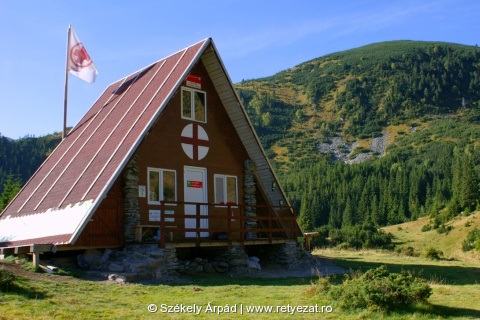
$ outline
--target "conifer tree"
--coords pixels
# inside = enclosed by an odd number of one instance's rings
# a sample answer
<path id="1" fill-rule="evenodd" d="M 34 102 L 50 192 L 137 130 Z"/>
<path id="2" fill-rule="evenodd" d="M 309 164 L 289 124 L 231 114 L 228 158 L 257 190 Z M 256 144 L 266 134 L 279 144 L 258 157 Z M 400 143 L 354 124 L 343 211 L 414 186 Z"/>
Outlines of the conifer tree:
<path id="1" fill-rule="evenodd" d="M 10 202 L 16 195 L 20 190 L 22 185 L 19 177 L 14 175 L 9 174 L 11 175 L 8 175 L 3 187 L 3 191 L 1 195 L 0 196 L 0 211 L 2 211 Z"/>
<path id="2" fill-rule="evenodd" d="M 478 178 L 475 171 L 475 165 L 472 156 L 469 154 L 464 157 L 464 161 L 462 171 L 461 190 L 460 203 L 463 209 L 467 209 L 471 211 L 474 210 L 478 202 L 479 194 Z"/>
<path id="3" fill-rule="evenodd" d="M 312 205 L 308 200 L 307 196 L 303 196 L 302 203 L 299 218 L 299 223 L 301 227 L 304 231 L 310 231 L 314 230 L 315 224 L 315 217 Z"/>

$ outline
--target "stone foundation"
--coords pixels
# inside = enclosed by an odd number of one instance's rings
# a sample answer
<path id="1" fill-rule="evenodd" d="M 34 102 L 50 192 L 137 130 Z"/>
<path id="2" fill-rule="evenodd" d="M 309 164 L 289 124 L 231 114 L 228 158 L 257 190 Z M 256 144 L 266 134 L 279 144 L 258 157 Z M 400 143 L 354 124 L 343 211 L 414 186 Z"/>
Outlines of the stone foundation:
<path id="1" fill-rule="evenodd" d="M 310 252 L 303 250 L 300 244 L 292 241 L 279 245 L 271 245 L 267 251 L 265 255 L 266 260 L 271 264 L 283 267 L 289 269 L 304 265 L 310 263 L 310 260 L 312 260 L 312 256 Z"/>
<path id="2" fill-rule="evenodd" d="M 294 242 L 282 244 L 248 247 L 247 250 L 251 251 L 249 256 L 242 246 L 234 246 L 230 248 L 217 248 L 203 251 L 193 258 L 181 261 L 177 257 L 175 246 L 168 245 L 164 248 L 160 248 L 155 244 L 136 244 L 128 245 L 124 249 L 114 250 L 107 249 L 103 252 L 96 250 L 88 250 L 77 258 L 79 266 L 85 268 L 107 272 L 113 274 L 116 282 L 137 279 L 151 279 L 170 280 L 181 274 L 191 275 L 205 273 L 230 273 L 238 275 L 246 275 L 261 272 L 262 268 L 267 266 L 272 269 L 286 270 L 309 265 L 316 259 L 308 252 L 304 251 L 298 243 Z"/>
<path id="3" fill-rule="evenodd" d="M 128 245 L 122 250 L 114 250 L 106 249 L 103 253 L 98 250 L 88 250 L 77 257 L 77 262 L 81 267 L 100 271 L 105 271 L 125 276 L 132 279 L 145 278 L 166 279 L 173 276 L 178 275 L 177 271 L 179 266 L 175 247 L 168 245 L 164 248 L 160 248 L 155 244 Z"/>

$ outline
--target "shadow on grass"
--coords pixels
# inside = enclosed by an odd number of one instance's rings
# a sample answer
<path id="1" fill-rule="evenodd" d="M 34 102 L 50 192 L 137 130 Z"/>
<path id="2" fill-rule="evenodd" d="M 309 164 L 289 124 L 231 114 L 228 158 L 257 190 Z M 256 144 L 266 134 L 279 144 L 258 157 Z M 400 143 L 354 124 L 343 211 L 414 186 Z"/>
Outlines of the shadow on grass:
<path id="1" fill-rule="evenodd" d="M 442 266 L 431 264 L 426 265 L 416 264 L 398 264 L 394 263 L 372 262 L 359 261 L 358 259 L 344 258 L 335 258 L 335 263 L 341 267 L 353 270 L 359 270 L 364 272 L 370 269 L 377 268 L 385 265 L 390 272 L 410 271 L 419 276 L 425 279 L 439 284 L 456 285 L 469 285 L 480 284 L 480 267 Z"/>
<path id="2" fill-rule="evenodd" d="M 17 278 L 12 286 L 8 288 L 9 289 L 5 292 L 1 292 L 4 294 L 9 295 L 7 294 L 13 295 L 22 296 L 27 299 L 30 299 L 39 300 L 48 298 L 49 296 L 47 292 L 42 290 L 39 290 L 28 285 L 28 281 L 26 281 L 22 279 Z"/>
<path id="3" fill-rule="evenodd" d="M 462 316 L 463 317 L 467 317 L 473 319 L 480 319 L 480 311 L 478 310 L 469 309 L 463 308 L 458 308 L 432 304 L 432 305 L 429 306 L 433 309 L 428 311 L 428 313 L 435 315 L 439 317 L 451 316 L 458 317 Z"/>
<path id="4" fill-rule="evenodd" d="M 278 286 L 297 286 L 310 285 L 317 277 L 298 277 L 276 278 L 246 277 L 248 276 L 242 277 L 230 276 L 223 274 L 201 274 L 203 275 L 181 276 L 178 281 L 173 281 L 170 283 L 162 283 L 173 287 L 189 285 L 195 285 L 204 287 L 225 286 L 269 286 L 273 287 Z M 141 281 L 134 281 L 145 285 L 158 285 L 158 281 L 157 283 L 150 281 Z"/>

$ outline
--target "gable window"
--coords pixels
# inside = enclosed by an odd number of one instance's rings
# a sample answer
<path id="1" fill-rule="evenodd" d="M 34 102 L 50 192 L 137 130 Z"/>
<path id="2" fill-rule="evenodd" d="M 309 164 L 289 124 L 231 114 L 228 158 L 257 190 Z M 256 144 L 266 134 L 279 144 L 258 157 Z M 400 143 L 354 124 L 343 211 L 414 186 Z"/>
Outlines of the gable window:
<path id="1" fill-rule="evenodd" d="M 182 118 L 200 122 L 206 122 L 206 92 L 200 91 L 194 89 L 188 88 L 182 88 Z"/>
<path id="2" fill-rule="evenodd" d="M 148 204 L 160 204 L 161 201 L 176 201 L 177 197 L 176 190 L 176 171 L 172 170 L 163 169 L 155 168 L 148 168 Z"/>
<path id="3" fill-rule="evenodd" d="M 214 177 L 215 199 L 215 203 L 224 204 L 237 204 L 238 198 L 237 177 L 225 175 L 215 174 Z"/>

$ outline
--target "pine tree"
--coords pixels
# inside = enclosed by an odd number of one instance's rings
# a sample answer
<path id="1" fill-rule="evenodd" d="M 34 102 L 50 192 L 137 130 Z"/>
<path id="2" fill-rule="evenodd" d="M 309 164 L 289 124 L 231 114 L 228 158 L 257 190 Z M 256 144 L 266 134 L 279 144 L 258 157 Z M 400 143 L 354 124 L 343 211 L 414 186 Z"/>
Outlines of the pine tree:
<path id="1" fill-rule="evenodd" d="M 478 202 L 479 195 L 478 178 L 475 171 L 475 166 L 472 155 L 470 153 L 464 157 L 465 161 L 464 160 L 462 171 L 461 190 L 460 203 L 462 208 L 466 209 L 470 211 L 474 210 Z"/>
<path id="2" fill-rule="evenodd" d="M 308 200 L 306 196 L 304 196 L 302 200 L 302 203 L 299 218 L 299 223 L 301 227 L 304 231 L 310 231 L 314 230 L 315 224 L 315 217 L 312 205 Z"/>
<path id="3" fill-rule="evenodd" d="M 3 187 L 3 191 L 1 195 L 0 196 L 0 211 L 2 211 L 10 202 L 16 195 L 20 190 L 22 185 L 20 178 L 18 176 L 12 175 L 10 175 L 12 174 L 8 175 Z"/>
<path id="4" fill-rule="evenodd" d="M 346 229 L 347 227 L 352 226 L 355 224 L 353 210 L 351 203 L 350 195 L 347 199 L 343 215 L 342 224 L 342 229 Z"/>

